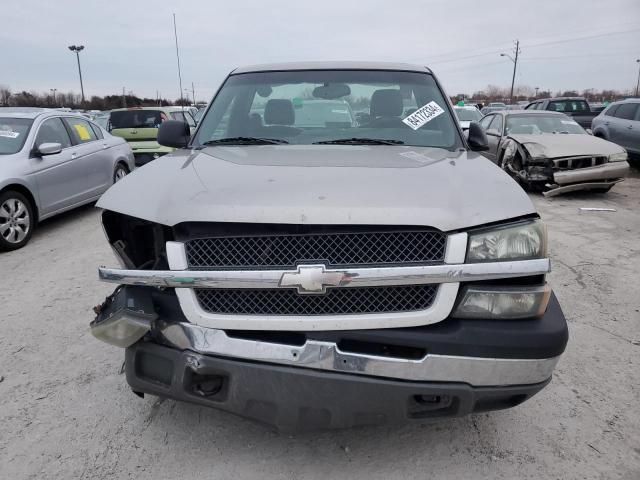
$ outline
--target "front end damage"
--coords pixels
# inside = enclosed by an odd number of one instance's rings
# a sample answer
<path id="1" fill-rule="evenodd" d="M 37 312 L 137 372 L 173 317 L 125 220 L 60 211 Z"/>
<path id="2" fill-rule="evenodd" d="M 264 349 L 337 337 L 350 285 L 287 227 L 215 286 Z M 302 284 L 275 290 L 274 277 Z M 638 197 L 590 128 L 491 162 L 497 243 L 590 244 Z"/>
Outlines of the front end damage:
<path id="1" fill-rule="evenodd" d="M 194 292 L 209 291 L 223 299 L 223 290 L 251 292 L 279 290 L 283 269 L 221 267 L 214 258 L 194 255 L 194 243 L 224 239 L 225 254 L 232 248 L 225 239 L 259 238 L 259 245 L 283 234 L 284 226 L 270 226 L 268 231 L 255 232 L 259 225 L 185 224 L 170 227 L 107 210 L 102 213 L 105 232 L 123 268 L 100 268 L 100 279 L 119 285 L 95 310 L 97 316 L 90 324 L 93 335 L 102 341 L 125 349 L 125 371 L 128 384 L 137 395 L 150 394 L 217 408 L 286 431 L 316 430 L 424 420 L 513 407 L 532 397 L 547 385 L 569 338 L 562 310 L 544 279 L 550 264 L 546 257 L 515 261 L 471 262 L 466 254 L 469 233 L 442 234 L 444 243 L 433 251 L 441 260 L 419 265 L 409 264 L 392 267 L 344 268 L 355 274 L 342 277 L 336 290 L 366 289 L 369 284 L 425 284 L 438 291 L 430 308 L 417 312 L 331 315 L 285 314 L 223 314 L 204 311 Z M 536 316 L 512 314 L 511 320 L 476 313 L 479 308 L 520 309 L 532 299 L 527 311 L 537 311 Z M 298 226 L 290 240 L 299 239 L 309 227 Z M 326 296 L 317 293 L 300 295 L 310 301 Z M 466 304 L 467 315 L 451 315 Z M 362 234 L 356 227 L 350 227 L 349 237 Z M 533 221 L 528 219 L 513 223 L 516 227 Z M 503 303 L 507 296 L 517 301 Z M 375 326 L 379 318 L 387 324 Z M 329 267 L 331 275 L 340 270 Z"/>
<path id="2" fill-rule="evenodd" d="M 553 149 L 540 143 L 531 141 L 520 141 L 509 136 L 505 142 L 501 159 L 501 167 L 522 184 L 533 190 L 542 191 L 544 196 L 548 197 L 570 192 L 585 190 L 607 191 L 626 177 L 629 170 L 626 153 L 622 152 L 611 154 L 594 153 L 590 154 L 566 155 L 564 151 L 554 155 Z"/>
<path id="3" fill-rule="evenodd" d="M 125 348 L 125 371 L 128 384 L 136 395 L 150 394 L 220 409 L 286 432 L 318 430 L 417 421 L 438 417 L 455 417 L 473 413 L 514 407 L 529 399 L 547 385 L 567 341 L 566 323 L 557 301 L 553 295 L 546 313 L 540 318 L 519 320 L 506 326 L 502 320 L 448 320 L 445 325 L 403 329 L 314 332 L 223 330 L 203 327 L 189 322 L 182 313 L 174 290 L 122 285 L 101 307 L 91 327 L 93 333 L 103 341 Z M 117 321 L 123 328 L 112 328 Z"/>

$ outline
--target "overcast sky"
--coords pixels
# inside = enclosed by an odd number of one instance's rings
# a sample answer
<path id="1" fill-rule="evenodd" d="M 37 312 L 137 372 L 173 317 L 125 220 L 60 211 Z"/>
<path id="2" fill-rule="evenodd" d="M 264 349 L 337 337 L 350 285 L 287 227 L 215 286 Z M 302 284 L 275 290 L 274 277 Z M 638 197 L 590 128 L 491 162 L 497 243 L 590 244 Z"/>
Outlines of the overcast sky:
<path id="1" fill-rule="evenodd" d="M 313 60 L 366 60 L 403 61 L 431 66 L 449 94 L 470 93 L 489 84 L 509 86 L 513 64 L 499 52 L 511 53 L 513 39 L 520 39 L 522 52 L 515 84 L 551 89 L 615 88 L 624 90 L 635 88 L 640 54 L 640 0 L 323 0 L 314 2 L 298 0 L 203 0 L 183 2 L 128 0 L 23 0 L 16 2 L 2 0 L 0 38 L 0 85 L 7 85 L 14 90 L 80 90 L 75 56 L 66 46 L 77 43 L 86 46 L 81 57 L 86 96 L 120 93 L 123 87 L 141 96 L 179 97 L 172 16 L 176 12 L 184 88 L 194 83 L 197 99 L 209 99 L 229 71 L 239 65 L 280 61 Z"/>

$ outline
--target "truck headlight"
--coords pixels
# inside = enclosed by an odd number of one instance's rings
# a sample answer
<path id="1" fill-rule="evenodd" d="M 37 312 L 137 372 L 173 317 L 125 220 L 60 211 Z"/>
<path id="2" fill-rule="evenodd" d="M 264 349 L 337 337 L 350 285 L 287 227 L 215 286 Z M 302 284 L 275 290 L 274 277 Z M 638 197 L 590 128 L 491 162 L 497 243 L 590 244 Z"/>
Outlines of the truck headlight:
<path id="1" fill-rule="evenodd" d="M 546 311 L 551 291 L 547 284 L 543 286 L 501 287 L 479 286 L 470 286 L 466 288 L 460 302 L 452 315 L 457 318 L 507 319 L 516 319 L 540 316 Z"/>
<path id="2" fill-rule="evenodd" d="M 609 162 L 625 161 L 628 159 L 628 155 L 626 151 L 625 152 L 621 152 L 613 154 L 609 156 Z"/>
<path id="3" fill-rule="evenodd" d="M 539 219 L 535 221 L 502 227 L 470 234 L 467 253 L 467 262 L 478 262 L 533 259 L 546 257 L 547 241 L 546 227 Z"/>

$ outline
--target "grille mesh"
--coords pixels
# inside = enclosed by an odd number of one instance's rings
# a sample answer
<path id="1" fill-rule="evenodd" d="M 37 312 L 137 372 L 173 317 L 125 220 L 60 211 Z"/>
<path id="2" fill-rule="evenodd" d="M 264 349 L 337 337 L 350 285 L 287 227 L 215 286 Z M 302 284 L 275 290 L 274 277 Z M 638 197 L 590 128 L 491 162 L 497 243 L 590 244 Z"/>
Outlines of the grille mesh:
<path id="1" fill-rule="evenodd" d="M 444 257 L 446 236 L 442 233 L 435 231 L 422 231 L 335 233 L 288 235 L 270 235 L 202 238 L 190 240 L 186 244 L 187 259 L 189 267 L 195 269 L 221 268 L 295 268 L 299 263 L 318 262 L 324 263 L 328 266 L 345 266 L 441 262 Z"/>
<path id="2" fill-rule="evenodd" d="M 383 313 L 401 312 L 423 310 L 430 307 L 437 292 L 437 285 L 410 285 L 408 286 L 356 287 L 328 289 L 326 293 L 321 295 L 299 295 L 295 289 L 195 289 L 196 296 L 202 308 L 208 313 L 260 315 L 317 315 Z"/>

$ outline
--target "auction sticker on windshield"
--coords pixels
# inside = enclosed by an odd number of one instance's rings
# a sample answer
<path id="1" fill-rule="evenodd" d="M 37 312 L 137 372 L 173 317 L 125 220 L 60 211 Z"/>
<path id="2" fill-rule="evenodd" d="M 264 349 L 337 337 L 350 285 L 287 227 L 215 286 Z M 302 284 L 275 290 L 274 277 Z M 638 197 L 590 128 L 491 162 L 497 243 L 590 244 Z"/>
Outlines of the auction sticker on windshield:
<path id="1" fill-rule="evenodd" d="M 445 111 L 434 101 L 432 101 L 421 107 L 413 113 L 402 120 L 407 125 L 413 129 L 416 130 L 443 113 Z"/>

